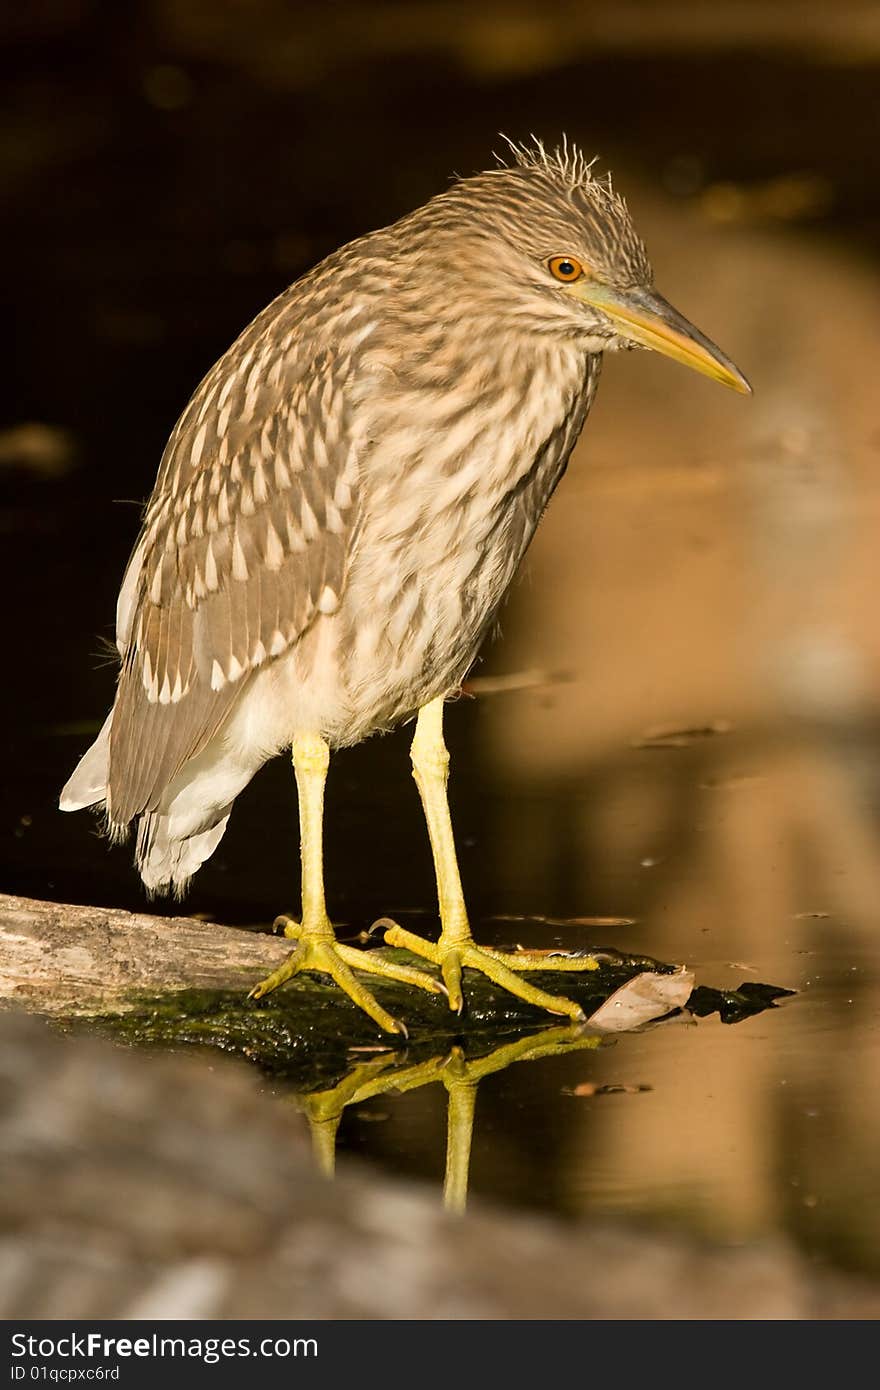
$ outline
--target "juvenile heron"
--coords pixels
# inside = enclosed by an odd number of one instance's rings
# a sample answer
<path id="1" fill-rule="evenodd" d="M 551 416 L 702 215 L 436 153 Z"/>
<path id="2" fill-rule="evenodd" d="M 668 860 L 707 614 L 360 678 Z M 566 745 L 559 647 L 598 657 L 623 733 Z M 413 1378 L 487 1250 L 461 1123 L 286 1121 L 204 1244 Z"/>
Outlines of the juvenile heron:
<path id="1" fill-rule="evenodd" d="M 449 761 L 442 730 L 443 704 L 468 671 L 568 460 L 595 395 L 603 351 L 640 346 L 658 350 L 740 392 L 750 389 L 736 366 L 655 291 L 648 256 L 621 199 L 570 144 L 553 153 L 514 146 L 512 163 L 457 182 L 411 214 L 336 251 L 263 310 L 203 380 L 171 435 L 117 602 L 117 641 L 121 665 L 113 710 L 61 794 L 65 811 L 103 803 L 112 836 L 136 827 L 136 862 L 148 891 L 181 893 L 224 834 L 233 802 L 266 759 L 291 746 L 299 797 L 303 912 L 283 929 L 297 944 L 284 964 L 252 992 L 257 998 L 303 970 L 326 973 L 385 1030 L 403 1031 L 353 970 L 447 991 L 450 1007 L 462 1010 L 462 967 L 480 970 L 504 989 L 556 1013 L 579 1018 L 578 1005 L 529 985 L 523 973 L 549 967 L 546 955 L 480 949 L 470 933 L 446 794 Z M 441 931 L 435 944 L 392 924 L 384 938 L 438 964 L 443 981 L 336 942 L 325 904 L 322 859 L 323 796 L 330 753 L 417 714 L 411 757 L 434 855 Z M 564 968 L 593 967 L 585 957 Z"/>

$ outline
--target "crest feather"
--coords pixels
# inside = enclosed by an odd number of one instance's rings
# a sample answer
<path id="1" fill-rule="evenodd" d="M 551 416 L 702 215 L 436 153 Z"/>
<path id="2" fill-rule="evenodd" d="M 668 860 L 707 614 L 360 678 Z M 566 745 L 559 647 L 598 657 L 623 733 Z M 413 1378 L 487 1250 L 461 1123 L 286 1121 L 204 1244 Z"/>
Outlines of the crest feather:
<path id="1" fill-rule="evenodd" d="M 509 157 L 494 153 L 501 168 L 516 167 L 546 173 L 566 187 L 569 192 L 587 192 L 594 198 L 603 198 L 625 211 L 625 201 L 614 191 L 610 173 L 598 176 L 592 172 L 599 159 L 598 154 L 589 159 L 577 144 L 564 133 L 560 143 L 551 149 L 537 136 L 532 134 L 528 141 L 518 142 L 501 132 L 501 137 L 508 147 Z"/>

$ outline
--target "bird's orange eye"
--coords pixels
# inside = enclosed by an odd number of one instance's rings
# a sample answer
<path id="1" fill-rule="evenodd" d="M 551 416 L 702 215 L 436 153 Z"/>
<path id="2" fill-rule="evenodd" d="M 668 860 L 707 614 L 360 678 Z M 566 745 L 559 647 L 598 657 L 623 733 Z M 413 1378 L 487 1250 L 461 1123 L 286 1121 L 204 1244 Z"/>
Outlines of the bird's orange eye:
<path id="1" fill-rule="evenodd" d="M 584 272 L 581 263 L 572 257 L 562 256 L 555 256 L 547 263 L 552 275 L 561 282 L 570 283 L 580 278 Z"/>

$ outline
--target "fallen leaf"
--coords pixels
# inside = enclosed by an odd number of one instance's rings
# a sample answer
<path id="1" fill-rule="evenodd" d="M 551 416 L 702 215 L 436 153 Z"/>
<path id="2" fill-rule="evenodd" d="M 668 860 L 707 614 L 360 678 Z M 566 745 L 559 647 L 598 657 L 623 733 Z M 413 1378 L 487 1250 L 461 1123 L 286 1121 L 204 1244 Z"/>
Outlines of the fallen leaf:
<path id="1" fill-rule="evenodd" d="M 686 1005 L 694 986 L 694 974 L 683 967 L 671 973 L 642 972 L 623 985 L 605 1000 L 587 1021 L 592 1026 L 608 1032 L 631 1029 Z"/>

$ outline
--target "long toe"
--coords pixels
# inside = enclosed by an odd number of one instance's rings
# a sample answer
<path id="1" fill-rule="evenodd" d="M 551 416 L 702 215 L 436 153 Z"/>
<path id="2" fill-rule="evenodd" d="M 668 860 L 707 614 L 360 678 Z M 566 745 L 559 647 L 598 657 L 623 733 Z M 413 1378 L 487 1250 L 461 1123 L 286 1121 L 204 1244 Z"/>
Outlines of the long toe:
<path id="1" fill-rule="evenodd" d="M 318 960 L 308 968 L 329 974 L 342 991 L 387 1033 L 407 1035 L 407 1031 L 403 1023 L 395 1018 L 381 1006 L 374 996 L 358 979 L 344 959 L 335 943 L 322 943 Z"/>
<path id="2" fill-rule="evenodd" d="M 446 994 L 446 989 L 443 984 L 425 971 L 397 963 L 388 961 L 376 951 L 369 951 L 339 944 L 336 949 L 339 955 L 352 969 L 372 974 L 416 987 L 435 994 Z"/>
<path id="3" fill-rule="evenodd" d="M 552 1013 L 570 1018 L 574 1022 L 582 1022 L 585 1016 L 580 1006 L 574 1001 L 537 988 L 522 978 L 522 973 L 534 970 L 551 973 L 556 969 L 590 971 L 599 967 L 592 955 L 575 958 L 535 952 L 503 952 L 477 946 L 471 938 L 444 939 L 443 933 L 437 943 L 412 933 L 388 919 L 383 919 L 384 939 L 387 944 L 405 949 L 439 966 L 448 997 L 449 1007 L 459 1014 L 464 1009 L 463 968 L 479 971 L 501 988 L 528 1003 Z"/>
<path id="4" fill-rule="evenodd" d="M 528 1003 L 576 1022 L 583 1022 L 585 1014 L 575 1001 L 537 988 L 522 978 L 521 972 L 536 970 L 551 973 L 556 967 L 557 957 L 534 952 L 502 952 L 480 947 L 470 939 L 444 940 L 442 933 L 439 942 L 433 942 L 412 933 L 392 922 L 386 927 L 384 939 L 390 945 L 408 950 L 440 966 L 441 973 L 448 995 L 449 1007 L 459 1014 L 464 1009 L 463 968 L 479 971 L 501 988 Z M 591 956 L 577 958 L 576 964 L 568 957 L 559 957 L 563 969 L 595 970 L 598 964 Z"/>
<path id="5" fill-rule="evenodd" d="M 304 952 L 302 946 L 297 946 L 279 967 L 250 990 L 247 997 L 250 1000 L 258 1000 L 264 997 L 294 977 L 303 967 Z"/>
<path id="6" fill-rule="evenodd" d="M 582 1022 L 585 1018 L 584 1012 L 576 1002 L 562 996 L 553 995 L 530 984 L 507 965 L 500 953 L 492 953 L 475 946 L 469 946 L 463 950 L 463 960 L 466 967 L 477 970 L 485 975 L 501 988 L 526 1002 L 555 1014 L 571 1018 L 574 1022 Z"/>

